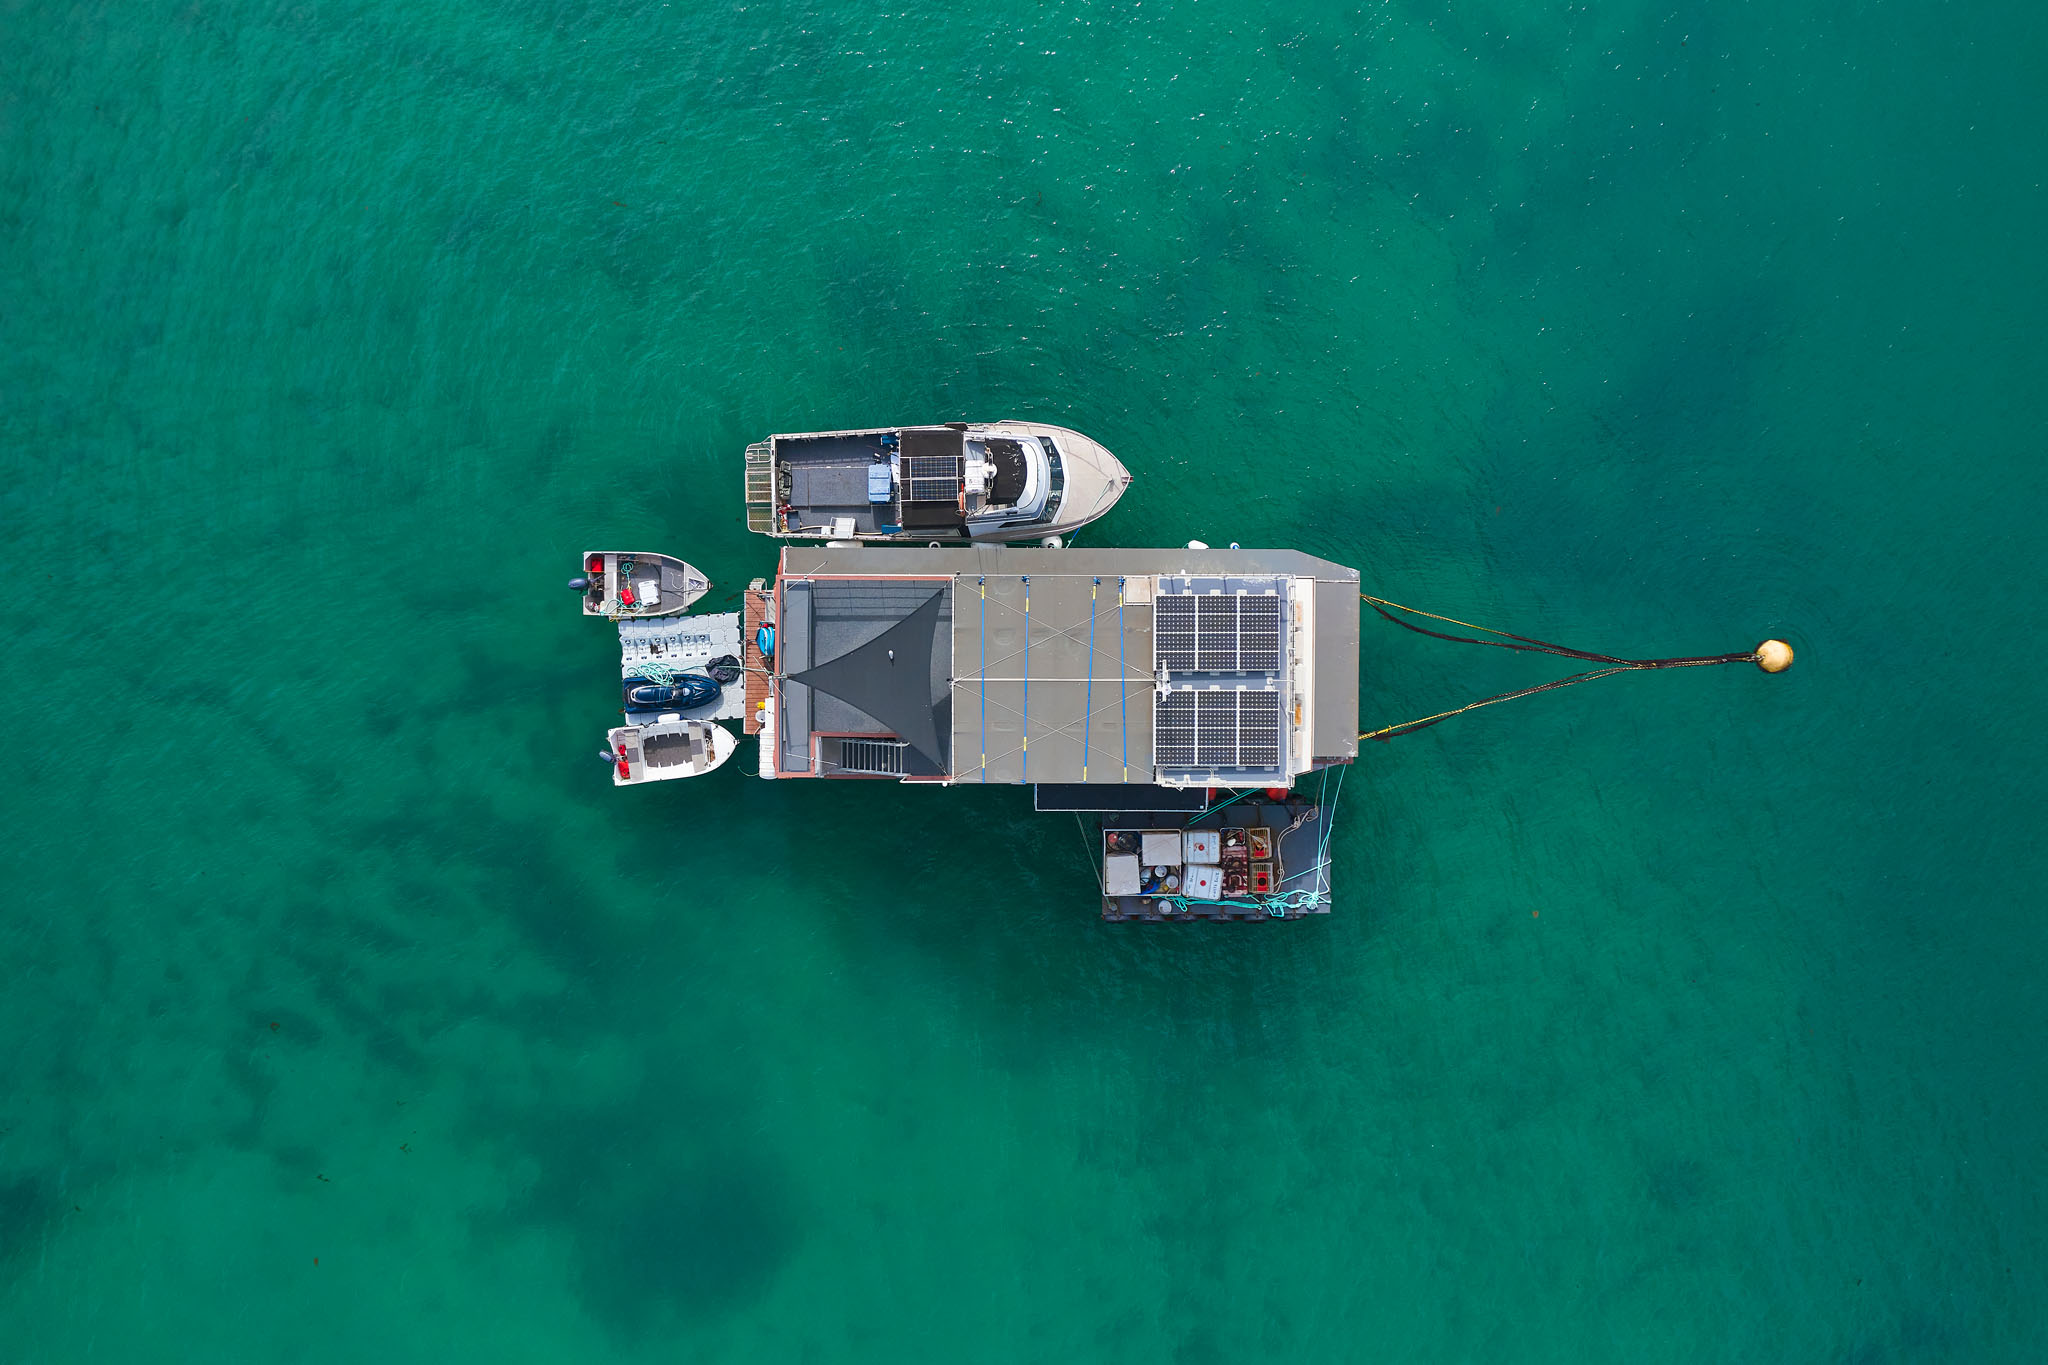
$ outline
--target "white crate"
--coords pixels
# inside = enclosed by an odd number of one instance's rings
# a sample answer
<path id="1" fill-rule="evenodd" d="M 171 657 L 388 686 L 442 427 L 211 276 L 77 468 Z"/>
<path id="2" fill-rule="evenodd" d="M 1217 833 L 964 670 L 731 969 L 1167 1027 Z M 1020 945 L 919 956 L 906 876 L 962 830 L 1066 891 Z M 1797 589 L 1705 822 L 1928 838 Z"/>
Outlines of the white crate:
<path id="1" fill-rule="evenodd" d="M 1181 836 L 1177 831 L 1147 832 L 1142 835 L 1141 849 L 1142 861 L 1147 866 L 1179 867 L 1183 864 Z"/>

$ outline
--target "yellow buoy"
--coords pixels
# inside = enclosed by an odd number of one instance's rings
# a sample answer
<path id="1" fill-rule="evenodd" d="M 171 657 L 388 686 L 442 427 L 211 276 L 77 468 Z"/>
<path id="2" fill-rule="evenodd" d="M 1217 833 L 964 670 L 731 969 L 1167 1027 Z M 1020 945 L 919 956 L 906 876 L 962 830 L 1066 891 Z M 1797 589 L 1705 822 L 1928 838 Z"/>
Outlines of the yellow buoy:
<path id="1" fill-rule="evenodd" d="M 1789 669 L 1794 659 L 1794 652 L 1790 645 L 1781 640 L 1771 639 L 1763 642 L 1755 650 L 1757 665 L 1767 673 L 1779 673 Z"/>

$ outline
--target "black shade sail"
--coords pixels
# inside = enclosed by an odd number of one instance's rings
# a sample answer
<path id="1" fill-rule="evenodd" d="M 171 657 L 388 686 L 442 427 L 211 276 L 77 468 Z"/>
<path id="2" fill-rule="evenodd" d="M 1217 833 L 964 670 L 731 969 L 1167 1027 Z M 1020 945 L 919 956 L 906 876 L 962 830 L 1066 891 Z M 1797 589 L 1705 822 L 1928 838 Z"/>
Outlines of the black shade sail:
<path id="1" fill-rule="evenodd" d="M 947 746 L 940 736 L 936 704 L 932 696 L 938 619 L 946 597 L 942 588 L 882 634 L 847 652 L 788 678 L 832 696 L 860 710 L 901 738 L 907 745 L 942 772 L 947 770 Z"/>

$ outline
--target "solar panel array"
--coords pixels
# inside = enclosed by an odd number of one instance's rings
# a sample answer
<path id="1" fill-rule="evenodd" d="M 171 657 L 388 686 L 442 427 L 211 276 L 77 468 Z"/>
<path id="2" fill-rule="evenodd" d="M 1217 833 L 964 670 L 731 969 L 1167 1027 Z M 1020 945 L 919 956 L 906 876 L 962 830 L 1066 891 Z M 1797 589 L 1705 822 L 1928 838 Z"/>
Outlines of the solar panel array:
<path id="1" fill-rule="evenodd" d="M 1276 592 L 1198 591 L 1184 580 L 1163 581 L 1154 602 L 1155 669 L 1163 670 L 1165 685 L 1154 697 L 1154 765 L 1168 778 L 1226 774 L 1240 780 L 1277 780 L 1286 776 L 1283 716 L 1283 624 L 1286 599 Z"/>
<path id="2" fill-rule="evenodd" d="M 1281 698 L 1279 692 L 1227 687 L 1163 691 L 1156 696 L 1154 723 L 1154 762 L 1161 769 L 1275 773 L 1282 765 Z"/>
<path id="3" fill-rule="evenodd" d="M 908 500 L 916 502 L 957 502 L 961 485 L 961 465 L 958 459 L 951 457 L 921 456 L 906 456 L 903 461 L 906 467 L 904 474 Z"/>

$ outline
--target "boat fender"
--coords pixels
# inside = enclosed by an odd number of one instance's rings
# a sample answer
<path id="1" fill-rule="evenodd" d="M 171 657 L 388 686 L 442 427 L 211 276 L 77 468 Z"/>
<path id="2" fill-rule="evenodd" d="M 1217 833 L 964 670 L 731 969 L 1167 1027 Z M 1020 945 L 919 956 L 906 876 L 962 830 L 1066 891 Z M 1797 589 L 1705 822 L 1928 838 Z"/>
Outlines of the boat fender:
<path id="1" fill-rule="evenodd" d="M 583 577 L 577 577 L 568 581 L 568 587 L 572 590 L 580 593 L 588 590 L 590 586 L 590 580 Z"/>
<path id="2" fill-rule="evenodd" d="M 758 629 L 755 641 L 758 652 L 764 657 L 772 658 L 775 651 L 775 631 L 773 626 L 765 624 Z"/>

